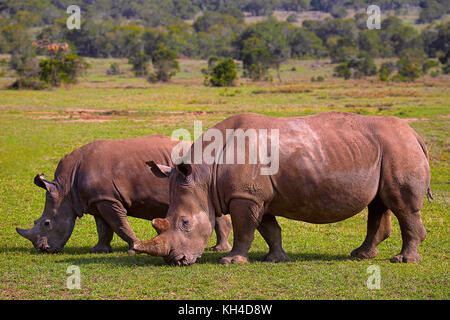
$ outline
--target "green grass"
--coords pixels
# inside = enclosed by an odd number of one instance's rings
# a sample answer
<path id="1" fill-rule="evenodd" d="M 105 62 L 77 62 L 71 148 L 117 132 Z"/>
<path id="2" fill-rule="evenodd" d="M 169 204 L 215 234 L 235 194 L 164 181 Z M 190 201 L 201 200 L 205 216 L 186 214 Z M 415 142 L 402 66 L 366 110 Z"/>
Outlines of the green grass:
<path id="1" fill-rule="evenodd" d="M 24 91 L 0 90 L 0 299 L 405 299 L 449 299 L 448 279 L 450 171 L 449 167 L 450 97 L 449 78 L 425 79 L 409 84 L 383 84 L 373 80 L 345 81 L 329 77 L 330 65 L 324 64 L 317 70 L 315 61 L 296 61 L 282 67 L 283 83 L 252 83 L 241 79 L 237 88 L 209 88 L 202 86 L 201 62 L 188 60 L 181 62 L 181 72 L 168 84 L 153 85 L 132 76 L 125 64 L 123 75 L 111 77 L 104 75 L 112 59 L 91 59 L 94 68 L 75 86 L 46 91 Z M 94 217 L 87 215 L 77 221 L 73 234 L 62 253 L 51 255 L 37 253 L 29 242 L 15 233 L 15 227 L 31 227 L 43 210 L 44 192 L 33 184 L 34 175 L 43 171 L 51 178 L 60 158 L 75 148 L 99 138 L 124 138 L 158 133 L 170 135 L 173 130 L 182 127 L 193 130 L 193 120 L 203 120 L 204 129 L 234 113 L 255 112 L 278 116 L 291 116 L 311 114 L 331 110 L 336 110 L 378 115 L 393 115 L 414 120 L 410 123 L 424 138 L 431 153 L 432 187 L 435 199 L 432 203 L 425 202 L 421 215 L 429 236 L 418 249 L 424 261 L 413 264 L 392 264 L 388 260 L 401 250 L 401 236 L 397 221 L 393 220 L 393 235 L 377 247 L 381 253 L 373 260 L 350 259 L 349 252 L 360 245 L 366 234 L 367 211 L 337 224 L 316 225 L 279 218 L 283 232 L 283 247 L 292 260 L 288 263 L 276 264 L 258 262 L 268 249 L 264 241 L 258 233 L 249 254 L 251 264 L 223 266 L 217 263 L 223 253 L 206 252 L 196 264 L 183 268 L 164 265 L 163 259 L 144 255 L 128 256 L 124 242 L 115 235 L 112 245 L 115 252 L 111 254 L 88 254 L 89 250 L 97 241 Z M 368 265 L 377 264 L 381 270 L 381 290 L 369 290 L 366 285 Z M 66 289 L 67 269 L 71 264 L 81 267 L 81 290 Z M 155 235 L 149 221 L 130 218 L 130 222 L 138 237 L 147 239 Z M 328 75 L 324 82 L 310 83 L 310 77 L 317 74 Z M 13 79 L 3 78 L 0 83 L 5 85 Z"/>

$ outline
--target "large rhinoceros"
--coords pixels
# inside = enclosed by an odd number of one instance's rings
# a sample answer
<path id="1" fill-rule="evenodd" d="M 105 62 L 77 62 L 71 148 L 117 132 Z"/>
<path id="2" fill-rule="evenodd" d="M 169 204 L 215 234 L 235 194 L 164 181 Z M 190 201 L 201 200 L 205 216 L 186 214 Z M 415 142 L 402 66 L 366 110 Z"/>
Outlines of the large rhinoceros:
<path id="1" fill-rule="evenodd" d="M 62 249 L 72 234 L 76 219 L 86 213 L 92 214 L 95 218 L 98 234 L 98 242 L 90 252 L 112 252 L 110 244 L 114 232 L 129 244 L 129 253 L 134 253 L 133 246 L 138 240 L 127 220 L 127 216 L 148 219 L 160 218 L 166 215 L 169 202 L 169 186 L 167 181 L 156 178 L 145 164 L 145 160 L 150 158 L 171 166 L 171 151 L 179 142 L 162 135 L 116 140 L 98 140 L 73 151 L 61 159 L 56 169 L 53 181 L 45 180 L 42 174 L 34 177 L 34 183 L 47 191 L 44 211 L 41 217 L 34 222 L 34 227 L 28 230 L 17 228 L 18 233 L 32 242 L 36 249 L 47 252 L 58 252 Z M 229 250 L 228 237 L 231 230 L 231 223 L 227 216 L 217 217 L 216 223 L 217 245 L 211 249 L 219 251 Z"/>
<path id="2" fill-rule="evenodd" d="M 183 162 L 171 168 L 154 161 L 147 162 L 156 176 L 169 177 L 171 200 L 167 216 L 152 223 L 160 232 L 155 238 L 136 243 L 136 251 L 164 257 L 166 261 L 183 265 L 193 264 L 201 254 L 213 230 L 215 217 L 223 212 L 231 214 L 234 236 L 233 248 L 230 253 L 221 259 L 221 263 L 248 262 L 247 254 L 257 229 L 268 243 L 269 252 L 263 259 L 267 261 L 279 262 L 289 259 L 281 246 L 281 230 L 276 220 L 276 216 L 318 224 L 331 223 L 347 219 L 368 207 L 367 235 L 362 245 L 350 254 L 355 257 L 372 258 L 378 254 L 376 246 L 391 234 L 391 210 L 399 221 L 403 242 L 401 252 L 390 261 L 397 262 L 413 262 L 421 259 L 416 249 L 426 236 L 426 231 L 419 216 L 425 194 L 431 197 L 428 155 L 423 139 L 405 122 L 395 117 L 365 116 L 340 112 L 330 112 L 304 117 L 280 118 L 254 114 L 243 114 L 230 117 L 205 132 L 195 141 Z M 268 169 L 272 164 L 265 161 L 251 162 L 250 145 L 257 139 L 260 148 L 278 152 L 277 172 L 262 175 L 262 169 Z M 260 133 L 257 138 L 245 139 L 245 149 L 239 149 L 234 137 L 238 131 L 250 138 L 252 130 Z M 246 162 L 238 164 L 225 161 L 231 151 L 236 153 L 245 152 Z M 203 157 L 215 152 L 215 161 L 191 161 L 199 150 L 204 152 Z M 219 147 L 210 147 L 218 141 L 223 141 Z M 217 137 L 218 131 L 224 138 Z"/>

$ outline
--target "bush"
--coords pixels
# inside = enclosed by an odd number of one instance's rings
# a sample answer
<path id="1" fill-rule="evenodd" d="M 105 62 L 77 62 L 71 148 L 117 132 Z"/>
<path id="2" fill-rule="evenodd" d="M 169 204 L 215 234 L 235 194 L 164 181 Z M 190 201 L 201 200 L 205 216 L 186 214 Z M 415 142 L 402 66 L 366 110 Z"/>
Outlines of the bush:
<path id="1" fill-rule="evenodd" d="M 351 75 L 351 70 L 349 67 L 347 62 L 344 62 L 334 68 L 334 74 L 332 74 L 336 77 L 340 77 L 345 79 L 346 80 L 350 79 Z"/>
<path id="2" fill-rule="evenodd" d="M 132 70 L 134 71 L 135 76 L 139 77 L 148 75 L 148 64 L 150 60 L 150 56 L 144 53 L 135 53 L 129 58 L 129 62 L 132 66 Z"/>
<path id="3" fill-rule="evenodd" d="M 395 65 L 391 62 L 384 62 L 380 67 L 379 72 L 378 70 L 379 78 L 382 81 L 388 81 L 389 79 L 389 77 L 395 68 Z"/>
<path id="4" fill-rule="evenodd" d="M 421 76 L 421 68 L 417 65 L 413 63 L 407 58 L 401 58 L 397 63 L 398 73 L 394 78 L 396 79 L 394 80 L 407 81 L 413 81 Z"/>
<path id="5" fill-rule="evenodd" d="M 26 77 L 19 77 L 13 84 L 8 87 L 10 89 L 19 89 L 17 90 L 23 89 L 27 89 L 40 90 L 49 88 L 48 84 L 38 79 Z"/>
<path id="6" fill-rule="evenodd" d="M 351 58 L 339 65 L 334 69 L 334 76 L 338 77 L 342 77 L 347 80 L 351 78 L 361 78 L 365 76 L 371 76 L 377 74 L 377 68 L 372 57 L 366 54 L 359 54 L 357 58 Z"/>
<path id="7" fill-rule="evenodd" d="M 429 59 L 424 62 L 422 66 L 422 71 L 424 75 L 428 73 L 429 70 L 438 66 L 439 66 L 439 62 L 435 60 Z"/>
<path id="8" fill-rule="evenodd" d="M 237 77 L 236 66 L 232 58 L 226 58 L 217 62 L 209 75 L 209 81 L 211 85 L 216 86 L 232 86 Z"/>
<path id="9" fill-rule="evenodd" d="M 119 63 L 115 62 L 113 63 L 112 63 L 107 71 L 107 74 L 110 75 L 117 75 L 121 74 L 120 67 Z"/>
<path id="10" fill-rule="evenodd" d="M 66 55 L 61 57 L 44 59 L 39 62 L 40 71 L 39 74 L 39 79 L 55 87 L 60 85 L 62 83 L 75 83 L 77 77 L 83 73 L 89 66 L 82 57 L 70 53 Z"/>

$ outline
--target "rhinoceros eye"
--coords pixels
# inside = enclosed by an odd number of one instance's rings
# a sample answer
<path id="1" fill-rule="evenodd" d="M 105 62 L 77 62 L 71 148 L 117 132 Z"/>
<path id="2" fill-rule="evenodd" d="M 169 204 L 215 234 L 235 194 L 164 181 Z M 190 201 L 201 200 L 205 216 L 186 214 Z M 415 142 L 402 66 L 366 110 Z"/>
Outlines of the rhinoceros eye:
<path id="1" fill-rule="evenodd" d="M 49 221 L 48 219 L 44 221 L 44 225 L 48 227 L 49 225 L 50 227 L 50 219 Z"/>
<path id="2" fill-rule="evenodd" d="M 184 231 L 189 231 L 191 228 L 191 224 L 188 218 L 186 217 L 181 217 L 180 222 L 180 229 L 182 229 Z"/>

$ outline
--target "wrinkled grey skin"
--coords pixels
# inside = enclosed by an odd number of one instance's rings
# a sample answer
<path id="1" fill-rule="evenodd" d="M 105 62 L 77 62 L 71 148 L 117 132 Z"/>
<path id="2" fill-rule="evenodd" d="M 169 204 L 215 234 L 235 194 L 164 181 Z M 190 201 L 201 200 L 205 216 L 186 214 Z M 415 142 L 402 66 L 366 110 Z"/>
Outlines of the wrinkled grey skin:
<path id="1" fill-rule="evenodd" d="M 402 251 L 393 258 L 391 262 L 412 262 L 420 260 L 417 248 L 427 235 L 420 217 L 420 212 L 425 194 L 431 198 L 430 173 L 427 150 L 422 139 L 406 122 L 394 117 L 377 117 L 338 112 L 330 112 L 305 117 L 279 118 L 253 114 L 244 114 L 231 117 L 214 126 L 225 136 L 225 129 L 279 129 L 279 171 L 272 175 L 261 175 L 259 169 L 267 165 L 257 164 L 181 164 L 172 169 L 155 161 L 149 163 L 156 176 L 169 178 L 171 199 L 167 217 L 157 223 L 165 226 L 155 238 L 137 243 L 136 251 L 164 257 L 169 262 L 185 265 L 193 263 L 201 254 L 214 227 L 214 218 L 222 212 L 230 213 L 232 219 L 234 238 L 233 249 L 219 261 L 224 264 L 248 261 L 247 253 L 253 240 L 255 230 L 259 231 L 269 246 L 269 252 L 262 260 L 276 262 L 289 260 L 281 245 L 281 230 L 276 220 L 276 216 L 318 224 L 337 222 L 349 218 L 368 207 L 367 235 L 362 245 L 350 254 L 355 257 L 370 258 L 377 256 L 376 246 L 391 234 L 391 211 L 399 221 L 403 242 Z M 226 153 L 226 139 L 221 152 Z M 201 147 L 205 147 L 211 142 L 203 141 Z M 193 154 L 195 142 L 191 149 Z"/>
<path id="2" fill-rule="evenodd" d="M 34 227 L 28 230 L 17 228 L 18 233 L 32 242 L 37 250 L 54 253 L 62 250 L 72 233 L 76 219 L 85 213 L 92 214 L 95 218 L 98 234 L 98 242 L 90 252 L 112 252 L 110 244 L 114 232 L 129 244 L 129 254 L 134 253 L 133 247 L 138 240 L 127 220 L 127 216 L 148 219 L 160 218 L 166 215 L 169 202 L 169 188 L 167 180 L 157 179 L 145 164 L 145 159 L 154 158 L 167 165 L 172 165 L 171 158 L 172 149 L 180 142 L 161 135 L 152 136 L 119 140 L 98 140 L 75 150 L 61 159 L 55 172 L 53 181 L 45 180 L 42 174 L 35 177 L 34 184 L 46 190 L 46 198 L 44 210 L 41 217 L 34 222 Z M 228 237 L 231 230 L 231 223 L 227 217 L 218 217 L 216 232 L 218 243 L 211 249 L 219 251 L 229 250 Z"/>

